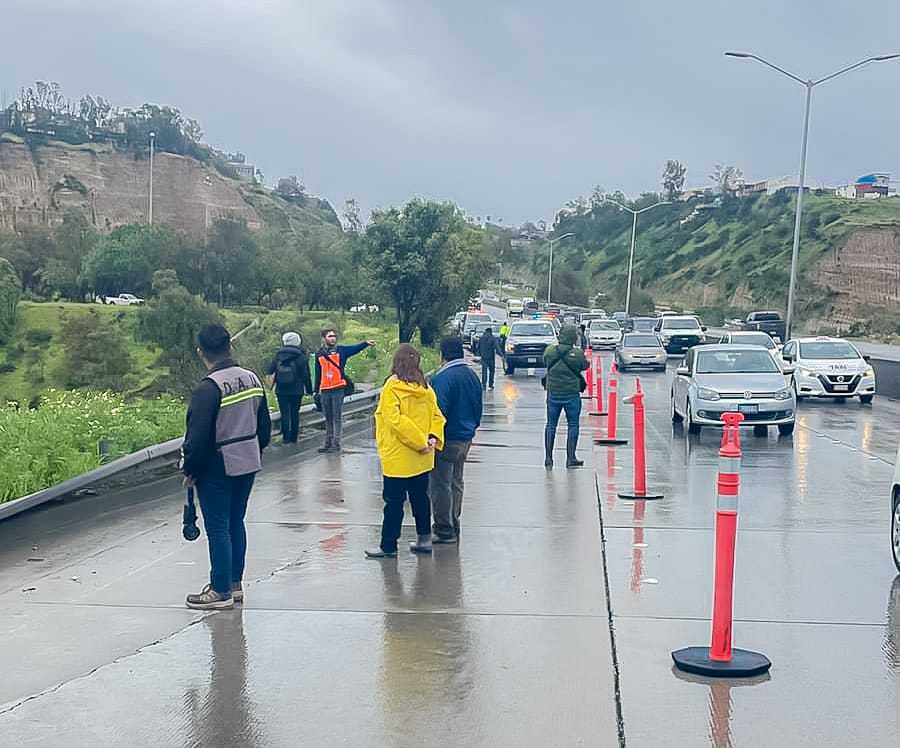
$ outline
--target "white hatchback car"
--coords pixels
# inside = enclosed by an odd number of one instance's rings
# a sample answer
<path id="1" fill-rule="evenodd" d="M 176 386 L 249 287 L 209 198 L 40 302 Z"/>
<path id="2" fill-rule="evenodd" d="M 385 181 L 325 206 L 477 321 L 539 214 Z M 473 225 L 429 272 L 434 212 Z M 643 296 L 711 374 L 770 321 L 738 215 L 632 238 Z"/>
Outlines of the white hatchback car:
<path id="1" fill-rule="evenodd" d="M 876 393 L 876 382 L 874 369 L 854 345 L 843 339 L 827 337 L 789 339 L 782 350 L 781 357 L 786 363 L 794 367 L 793 386 L 798 400 L 807 397 L 842 399 L 849 397 L 858 397 L 863 404 L 871 403 Z"/>
<path id="2" fill-rule="evenodd" d="M 614 320 L 595 319 L 591 321 L 587 331 L 588 340 L 591 348 L 594 349 L 605 347 L 614 348 L 622 341 L 622 329 L 618 322 Z"/>

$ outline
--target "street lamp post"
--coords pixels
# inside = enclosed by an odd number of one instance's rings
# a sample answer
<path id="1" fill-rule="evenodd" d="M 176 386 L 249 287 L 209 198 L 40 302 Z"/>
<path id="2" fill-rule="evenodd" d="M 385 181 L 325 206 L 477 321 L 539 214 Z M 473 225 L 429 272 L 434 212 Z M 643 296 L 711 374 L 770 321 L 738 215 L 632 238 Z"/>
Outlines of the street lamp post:
<path id="1" fill-rule="evenodd" d="M 797 267 L 798 262 L 803 196 L 805 185 L 807 151 L 811 98 L 813 88 L 843 74 L 872 62 L 884 61 L 899 58 L 900 54 L 892 54 L 869 57 L 817 80 L 804 79 L 754 54 L 730 51 L 725 53 L 726 56 L 744 59 L 753 59 L 775 70 L 805 87 L 806 91 L 804 122 L 801 143 L 801 155 L 792 250 L 788 297 L 785 322 L 786 338 L 790 339 L 793 320 Z"/>
<path id="2" fill-rule="evenodd" d="M 659 206 L 671 204 L 670 201 L 661 201 L 639 210 L 635 210 L 609 198 L 604 198 L 604 202 L 609 202 L 630 213 L 633 215 L 633 221 L 628 269 L 626 295 L 625 312 L 627 316 L 630 312 L 630 303 L 635 247 L 637 218 L 639 214 L 650 210 Z"/>
<path id="3" fill-rule="evenodd" d="M 554 239 L 549 239 L 549 262 L 548 283 L 547 304 L 551 303 L 552 280 L 553 260 L 553 246 L 555 241 L 557 243 L 564 239 L 575 235 L 574 233 L 570 232 Z"/>
<path id="4" fill-rule="evenodd" d="M 153 167 L 155 144 L 155 132 L 149 132 L 149 189 L 148 212 L 148 224 L 152 226 L 153 222 Z"/>

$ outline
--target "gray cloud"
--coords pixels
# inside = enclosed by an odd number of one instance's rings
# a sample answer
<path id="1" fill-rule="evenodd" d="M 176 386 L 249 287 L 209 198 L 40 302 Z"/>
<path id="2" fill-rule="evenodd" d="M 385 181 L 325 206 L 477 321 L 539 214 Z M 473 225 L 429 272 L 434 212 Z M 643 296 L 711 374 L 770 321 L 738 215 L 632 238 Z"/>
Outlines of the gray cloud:
<path id="1" fill-rule="evenodd" d="M 688 184 L 702 185 L 715 162 L 736 163 L 752 178 L 795 173 L 797 169 L 803 89 L 756 64 L 723 58 L 725 48 L 754 50 L 803 75 L 822 75 L 870 54 L 897 51 L 900 8 L 835 2 L 757 0 L 753 3 L 692 2 L 680 4 L 649 0 L 615 8 L 579 0 L 564 4 L 512 0 L 437 2 L 402 0 L 145 0 L 7 0 L 2 17 L 0 87 L 12 92 L 36 79 L 58 80 L 71 97 L 97 92 L 125 106 L 149 101 L 172 104 L 201 121 L 212 144 L 245 151 L 271 179 L 300 173 L 312 190 L 338 203 L 352 195 L 368 208 L 398 203 L 413 195 L 454 199 L 471 213 L 504 218 L 508 222 L 551 216 L 556 208 L 596 184 L 633 193 L 656 188 L 664 159 L 677 157 L 688 164 Z M 838 184 L 873 168 L 900 172 L 897 89 L 900 63 L 886 63 L 856 72 L 815 91 L 809 170 L 813 180 Z"/>

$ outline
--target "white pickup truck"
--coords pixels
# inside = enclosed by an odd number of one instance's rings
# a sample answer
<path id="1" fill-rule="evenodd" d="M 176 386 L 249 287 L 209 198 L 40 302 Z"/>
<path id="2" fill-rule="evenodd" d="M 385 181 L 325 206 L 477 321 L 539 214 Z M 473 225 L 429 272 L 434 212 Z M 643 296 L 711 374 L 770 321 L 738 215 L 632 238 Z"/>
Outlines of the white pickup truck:
<path id="1" fill-rule="evenodd" d="M 99 296 L 96 302 L 109 305 L 121 305 L 125 306 L 136 305 L 141 305 L 145 303 L 145 300 L 128 293 L 124 293 L 117 296 Z"/>

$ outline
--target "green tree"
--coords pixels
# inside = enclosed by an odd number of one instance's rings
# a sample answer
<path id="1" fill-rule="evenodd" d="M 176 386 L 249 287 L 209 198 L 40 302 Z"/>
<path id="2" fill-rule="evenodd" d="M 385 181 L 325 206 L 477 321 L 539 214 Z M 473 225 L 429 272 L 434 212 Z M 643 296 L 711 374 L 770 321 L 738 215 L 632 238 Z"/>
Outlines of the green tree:
<path id="1" fill-rule="evenodd" d="M 430 342 L 446 318 L 466 302 L 482 281 L 485 262 L 485 239 L 482 232 L 467 225 L 462 214 L 455 205 L 414 199 L 401 208 L 392 208 L 374 213 L 365 235 L 366 253 L 374 280 L 391 299 L 396 307 L 400 342 L 409 342 L 418 329 L 422 332 L 424 344 Z"/>
<path id="2" fill-rule="evenodd" d="M 180 238 L 168 227 L 131 224 L 120 227 L 98 241 L 84 260 L 82 274 L 87 286 L 99 295 L 104 296 L 126 292 L 147 296 L 152 290 L 152 277 L 155 270 L 162 267 L 171 267 L 178 261 L 182 247 Z"/>
<path id="3" fill-rule="evenodd" d="M 687 167 L 677 160 L 667 160 L 662 177 L 662 183 L 667 199 L 672 200 L 676 199 L 681 193 L 683 189 Z"/>
<path id="4" fill-rule="evenodd" d="M 168 376 L 162 384 L 169 390 L 185 394 L 189 393 L 205 370 L 196 352 L 197 335 L 204 325 L 223 322 L 217 311 L 180 285 L 172 283 L 171 275 L 166 270 L 155 273 L 154 280 L 161 293 L 139 311 L 139 336 L 161 350 L 159 362 L 168 368 Z"/>
<path id="5" fill-rule="evenodd" d="M 21 292 L 21 284 L 18 276 L 12 264 L 0 256 L 0 344 L 6 344 L 13 330 L 16 317 L 16 311 Z"/>
<path id="6" fill-rule="evenodd" d="M 255 292 L 258 280 L 256 270 L 259 254 L 259 247 L 245 221 L 220 219 L 213 224 L 213 229 L 204 251 L 204 266 L 206 281 L 205 299 L 216 298 L 220 306 L 224 306 L 227 301 L 244 301 Z"/>
<path id="7" fill-rule="evenodd" d="M 566 267 L 558 268 L 554 260 L 554 268 L 552 292 L 552 299 L 554 303 L 578 306 L 588 306 L 588 285 L 584 273 L 580 273 Z M 548 279 L 545 275 L 540 280 L 537 287 L 537 298 L 547 299 L 547 285 Z"/>
<path id="8" fill-rule="evenodd" d="M 133 361 L 128 349 L 124 335 L 119 328 L 93 308 L 86 314 L 77 314 L 64 317 L 62 325 L 63 339 L 63 380 L 66 387 L 119 391 L 125 391 L 134 384 Z"/>

